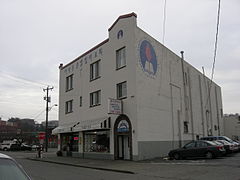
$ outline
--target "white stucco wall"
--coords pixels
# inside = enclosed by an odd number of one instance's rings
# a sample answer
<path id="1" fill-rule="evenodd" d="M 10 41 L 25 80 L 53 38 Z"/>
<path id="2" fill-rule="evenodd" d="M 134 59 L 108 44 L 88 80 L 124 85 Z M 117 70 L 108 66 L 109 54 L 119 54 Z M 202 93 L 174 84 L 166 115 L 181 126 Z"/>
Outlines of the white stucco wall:
<path id="1" fill-rule="evenodd" d="M 169 142 L 167 143 L 196 139 L 197 135 L 202 136 L 207 135 L 207 130 L 206 109 L 209 109 L 210 115 L 209 126 L 213 128 L 213 135 L 217 135 L 218 131 L 214 130 L 214 127 L 218 122 L 219 117 L 220 133 L 223 134 L 223 122 L 221 112 L 222 106 L 221 91 L 220 87 L 213 83 L 210 94 L 210 98 L 207 105 L 208 93 L 207 82 L 211 82 L 203 74 L 189 64 L 146 33 L 137 26 L 135 16 L 119 19 L 110 30 L 108 41 L 78 59 L 70 64 L 60 69 L 59 102 L 59 126 L 63 126 L 72 125 L 82 121 L 111 116 L 112 126 L 110 140 L 110 153 L 114 155 L 114 136 L 113 128 L 117 115 L 107 115 L 107 102 L 108 98 L 116 98 L 116 84 L 127 81 L 127 98 L 123 100 L 123 113 L 128 116 L 132 124 L 133 129 L 132 133 L 133 151 L 133 156 L 139 155 L 139 142 Z M 150 75 L 143 70 L 140 60 L 140 44 L 143 40 L 147 40 L 153 47 L 157 58 L 157 70 L 155 75 Z M 116 70 L 116 50 L 126 46 L 126 67 Z M 100 78 L 90 82 L 90 64 L 100 60 Z M 94 107 L 90 107 L 90 93 L 101 89 L 101 105 Z M 73 74 L 73 90 L 65 93 L 66 77 Z M 73 112 L 65 115 L 65 102 L 73 98 Z M 187 75 L 188 81 L 184 91 L 183 80 L 182 65 Z M 188 133 L 183 133 L 183 122 L 188 121 Z M 118 39 L 117 34 L 119 30 L 123 30 L 123 38 Z M 184 95 L 187 96 L 188 106 L 187 111 Z M 82 95 L 82 107 L 79 106 L 79 99 Z M 176 147 L 176 144 L 172 143 L 172 148 Z M 82 66 L 79 65 L 82 60 Z M 94 56 L 97 52 L 97 57 Z"/>
<path id="2" fill-rule="evenodd" d="M 196 139 L 196 136 L 202 137 L 207 135 L 206 118 L 206 109 L 209 109 L 210 115 L 209 125 L 213 132 L 213 135 L 218 135 L 218 130 L 213 129 L 215 125 L 218 126 L 218 120 L 219 118 L 220 134 L 222 134 L 223 121 L 221 114 L 222 104 L 220 87 L 213 82 L 211 86 L 211 91 L 209 96 L 206 82 L 210 83 L 210 80 L 200 72 L 185 61 L 183 61 L 183 68 L 188 78 L 187 83 L 185 86 L 185 92 L 186 100 L 184 100 L 184 92 L 182 68 L 182 63 L 181 58 L 162 45 L 153 38 L 139 28 L 136 28 L 136 63 L 137 71 L 136 69 L 137 97 L 137 103 L 138 129 L 139 133 L 138 137 L 138 141 L 175 141 L 179 139 L 179 130 L 182 141 Z M 156 74 L 154 77 L 150 77 L 141 67 L 139 53 L 140 53 L 139 46 L 144 39 L 151 43 L 156 53 L 158 64 L 158 69 Z M 183 133 L 183 121 L 188 121 L 188 133 Z M 178 113 L 179 109 L 180 126 L 179 128 Z M 187 109 L 185 113 L 185 108 Z"/>

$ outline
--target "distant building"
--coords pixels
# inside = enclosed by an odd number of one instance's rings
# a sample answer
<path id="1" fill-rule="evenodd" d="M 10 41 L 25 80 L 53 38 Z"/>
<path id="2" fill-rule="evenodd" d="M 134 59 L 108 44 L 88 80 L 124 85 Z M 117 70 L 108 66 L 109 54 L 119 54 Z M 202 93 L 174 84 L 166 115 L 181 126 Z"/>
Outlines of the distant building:
<path id="1" fill-rule="evenodd" d="M 189 141 L 203 136 L 223 134 L 223 125 L 221 88 L 191 65 L 156 40 L 137 26 L 137 16 L 134 12 L 119 17 L 108 30 L 108 38 L 66 65 L 60 65 L 59 104 L 59 126 L 52 132 L 58 135 L 59 149 L 65 151 L 69 145 L 73 156 L 81 156 L 87 158 L 138 160 L 166 156 L 169 150 L 180 146 Z"/>
<path id="2" fill-rule="evenodd" d="M 0 142 L 2 142 L 4 140 L 10 140 L 14 139 L 17 135 L 18 130 L 17 125 L 16 123 L 10 123 L 6 121 L 0 120 Z"/>
<path id="3" fill-rule="evenodd" d="M 59 121 L 57 120 L 50 120 L 52 121 L 48 121 L 48 128 L 54 128 L 58 127 Z M 44 128 L 45 128 L 46 124 L 46 122 L 44 121 L 41 123 Z"/>
<path id="4" fill-rule="evenodd" d="M 26 119 L 21 119 L 21 123 L 23 124 L 23 123 L 27 124 L 31 126 L 35 126 L 35 122 L 34 119 L 30 119 L 24 118 Z"/>
<path id="5" fill-rule="evenodd" d="M 0 126 L 5 126 L 7 122 L 2 120 L 0 120 Z"/>
<path id="6" fill-rule="evenodd" d="M 228 115 L 224 115 L 224 134 L 230 138 L 238 140 L 240 140 L 240 115 L 238 114 L 226 114 Z"/>

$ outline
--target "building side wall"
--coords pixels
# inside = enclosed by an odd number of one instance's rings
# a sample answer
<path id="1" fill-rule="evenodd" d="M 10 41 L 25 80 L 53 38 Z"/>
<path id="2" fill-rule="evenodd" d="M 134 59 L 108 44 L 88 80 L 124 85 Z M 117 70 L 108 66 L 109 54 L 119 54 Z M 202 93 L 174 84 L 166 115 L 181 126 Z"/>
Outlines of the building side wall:
<path id="1" fill-rule="evenodd" d="M 224 118 L 224 135 L 228 137 L 233 139 L 237 139 L 240 140 L 240 120 L 239 115 L 225 115 Z"/>
<path id="2" fill-rule="evenodd" d="M 210 80 L 200 72 L 189 64 L 139 28 L 136 28 L 136 58 L 137 108 L 138 130 L 138 139 L 139 157 L 140 159 L 150 157 L 165 156 L 169 150 L 183 145 L 184 143 L 207 135 L 207 129 L 212 132 L 212 135 L 222 135 L 222 122 L 223 122 L 221 114 L 222 104 L 220 87 L 213 82 L 210 89 Z M 152 45 L 155 52 L 158 65 L 156 74 L 152 76 L 144 70 L 140 60 L 141 48 L 141 44 L 143 40 L 147 40 Z M 188 126 L 188 131 L 184 133 L 184 122 L 187 122 Z M 206 113 L 207 109 L 209 113 L 207 121 Z M 149 146 L 145 146 L 147 142 L 150 142 Z"/>
<path id="3" fill-rule="evenodd" d="M 182 85 L 182 80 L 180 75 L 181 71 L 181 62 L 177 56 L 162 45 L 139 28 L 136 28 L 136 57 L 137 77 L 136 81 L 137 85 L 137 104 L 138 126 L 138 137 L 139 159 L 150 158 L 158 156 L 165 156 L 169 149 L 177 146 L 179 139 L 178 134 L 183 134 L 182 130 L 183 128 L 181 123 L 180 125 L 178 119 L 184 116 L 183 112 Z M 141 42 L 147 40 L 153 47 L 155 51 L 158 64 L 156 74 L 152 76 L 145 72 L 140 61 Z M 151 143 L 147 146 L 145 146 L 147 142 Z"/>

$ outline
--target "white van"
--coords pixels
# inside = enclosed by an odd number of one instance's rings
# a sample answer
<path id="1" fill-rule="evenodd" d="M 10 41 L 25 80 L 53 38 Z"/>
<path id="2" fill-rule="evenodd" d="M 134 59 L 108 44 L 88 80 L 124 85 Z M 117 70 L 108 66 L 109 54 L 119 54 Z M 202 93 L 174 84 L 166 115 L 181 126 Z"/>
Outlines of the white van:
<path id="1" fill-rule="evenodd" d="M 10 150 L 11 144 L 16 144 L 17 142 L 17 140 L 15 139 L 13 140 L 4 140 L 0 145 L 0 149 L 5 151 Z"/>

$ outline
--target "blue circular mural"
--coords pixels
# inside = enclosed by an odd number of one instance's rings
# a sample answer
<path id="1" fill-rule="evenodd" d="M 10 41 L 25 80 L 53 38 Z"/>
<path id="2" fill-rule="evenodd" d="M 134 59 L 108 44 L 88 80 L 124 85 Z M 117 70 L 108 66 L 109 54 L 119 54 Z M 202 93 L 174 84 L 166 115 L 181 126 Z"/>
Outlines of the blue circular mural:
<path id="1" fill-rule="evenodd" d="M 152 76 L 155 76 L 157 71 L 157 60 L 155 51 L 153 47 L 149 41 L 145 40 L 142 40 L 140 44 L 140 61 L 143 71 Z"/>

